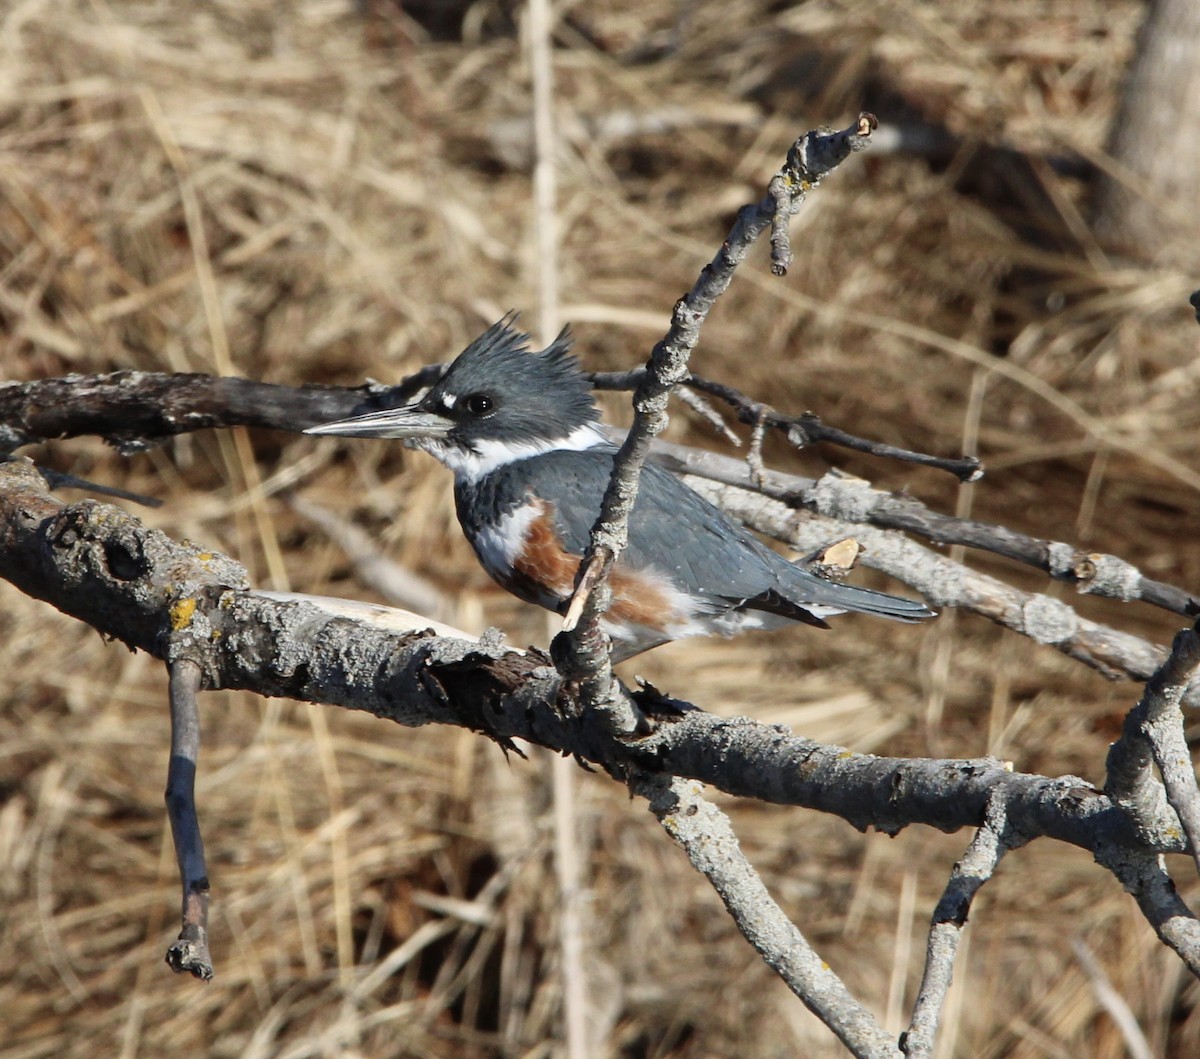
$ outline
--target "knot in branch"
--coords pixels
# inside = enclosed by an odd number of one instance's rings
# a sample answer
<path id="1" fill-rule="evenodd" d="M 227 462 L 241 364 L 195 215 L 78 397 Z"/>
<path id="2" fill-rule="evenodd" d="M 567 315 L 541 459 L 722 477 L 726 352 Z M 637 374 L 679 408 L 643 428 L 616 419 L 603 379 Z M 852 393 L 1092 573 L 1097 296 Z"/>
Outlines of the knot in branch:
<path id="1" fill-rule="evenodd" d="M 883 495 L 866 480 L 847 476 L 831 470 L 819 479 L 809 493 L 809 500 L 819 514 L 844 521 L 860 523 L 866 522 L 872 512 L 878 505 Z"/>
<path id="2" fill-rule="evenodd" d="M 1072 609 L 1062 602 L 1041 594 L 1035 594 L 1025 604 L 1021 611 L 1025 634 L 1040 643 L 1050 645 L 1064 642 L 1075 636 L 1079 629 L 1079 617 Z"/>

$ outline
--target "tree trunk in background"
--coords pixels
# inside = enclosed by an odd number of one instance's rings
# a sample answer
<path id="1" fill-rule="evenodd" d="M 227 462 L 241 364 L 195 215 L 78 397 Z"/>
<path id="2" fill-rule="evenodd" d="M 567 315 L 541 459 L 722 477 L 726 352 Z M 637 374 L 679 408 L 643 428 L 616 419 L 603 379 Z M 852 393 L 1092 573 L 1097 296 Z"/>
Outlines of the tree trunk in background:
<path id="1" fill-rule="evenodd" d="M 1101 175 L 1096 197 L 1095 230 L 1101 241 L 1113 249 L 1151 261 L 1193 262 L 1200 258 L 1200 77 L 1200 0 L 1151 0 L 1107 149 L 1118 166 L 1116 173 Z"/>

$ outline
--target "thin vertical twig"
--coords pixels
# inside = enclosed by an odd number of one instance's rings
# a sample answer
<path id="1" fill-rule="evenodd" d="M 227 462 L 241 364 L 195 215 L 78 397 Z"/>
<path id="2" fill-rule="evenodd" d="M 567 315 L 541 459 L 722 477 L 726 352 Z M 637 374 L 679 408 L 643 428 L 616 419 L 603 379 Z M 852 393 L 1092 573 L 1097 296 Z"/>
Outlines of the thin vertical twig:
<path id="1" fill-rule="evenodd" d="M 1003 856 L 1010 850 L 1025 843 L 1026 839 L 1010 827 L 1002 799 L 991 798 L 985 811 L 985 820 L 954 867 L 934 912 L 928 937 L 925 968 L 909 1028 L 901 1037 L 901 1049 L 909 1059 L 926 1059 L 933 1054 L 936 1034 L 952 979 L 954 965 L 974 898 L 982 886 L 991 878 Z"/>
<path id="2" fill-rule="evenodd" d="M 214 972 L 208 944 L 207 925 L 210 890 L 194 795 L 194 785 L 200 741 L 197 695 L 201 681 L 201 667 L 188 660 L 178 660 L 168 665 L 171 726 L 171 748 L 165 797 L 182 887 L 182 928 L 177 940 L 168 949 L 166 961 L 175 972 L 187 972 L 203 980 L 211 979 Z"/>

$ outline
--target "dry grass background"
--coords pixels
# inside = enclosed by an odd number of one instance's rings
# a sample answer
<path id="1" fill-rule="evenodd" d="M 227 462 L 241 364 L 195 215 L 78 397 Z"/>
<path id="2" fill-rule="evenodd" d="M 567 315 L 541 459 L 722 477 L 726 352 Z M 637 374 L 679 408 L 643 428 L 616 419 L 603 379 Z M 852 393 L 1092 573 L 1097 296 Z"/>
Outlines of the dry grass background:
<path id="1" fill-rule="evenodd" d="M 875 152 L 854 160 L 806 206 L 795 227 L 796 265 L 786 280 L 771 279 L 759 253 L 712 316 L 695 361 L 698 370 L 862 433 L 936 452 L 978 448 L 991 472 L 973 491 L 923 472 L 835 454 L 769 454 L 780 464 L 820 471 L 826 458 L 936 504 L 1123 554 L 1165 580 L 1200 585 L 1194 538 L 1200 420 L 1188 276 L 1108 259 L 1087 237 L 1081 184 L 994 152 L 1101 149 L 1141 8 L 1131 0 L 976 3 L 566 2 L 555 57 L 561 121 L 562 308 L 590 368 L 626 368 L 641 360 L 742 202 L 757 196 L 797 132 L 871 107 L 887 125 L 916 113 L 965 139 L 938 161 Z M 276 382 L 390 380 L 454 352 L 507 307 L 536 308 L 527 124 L 531 100 L 515 2 L 371 4 L 365 17 L 346 0 L 169 2 L 14 0 L 0 9 L 0 350 L 6 379 L 134 368 L 230 372 Z M 162 804 L 168 734 L 163 671 L 8 588 L 0 594 L 0 1056 L 537 1056 L 557 1054 L 561 1020 L 547 759 L 512 762 L 469 733 L 401 730 L 367 718 L 236 694 L 206 695 L 199 795 L 214 887 L 214 983 L 171 977 L 161 955 L 177 927 L 177 886 Z M 664 688 L 719 711 L 752 714 L 864 752 L 1008 756 L 1018 768 L 1101 779 L 1105 747 L 1136 693 L 966 615 L 914 630 L 846 620 L 829 636 L 797 632 L 659 650 L 633 667 Z M 366 597 L 340 550 L 287 505 L 287 490 L 341 510 L 445 591 L 460 625 L 501 624 L 517 641 L 544 640 L 545 620 L 491 588 L 454 526 L 448 477 L 428 459 L 385 446 L 237 433 L 195 436 L 125 459 L 90 439 L 49 445 L 33 455 L 51 465 L 164 498 L 147 521 L 237 555 L 261 585 Z M 841 1052 L 760 963 L 643 808 L 602 776 L 581 776 L 578 832 L 586 847 L 593 1012 L 616 1056 L 825 1056 Z M 1124 1056 L 1124 1044 L 1071 949 L 1082 938 L 1136 1014 L 1157 1055 L 1200 1055 L 1197 991 L 1112 881 L 1082 853 L 1042 843 L 1011 856 L 978 902 L 948 1015 L 943 1057 Z M 862 836 L 835 819 L 724 800 L 755 864 L 828 961 L 896 1029 L 920 973 L 924 924 L 966 835 Z M 1082 609 L 1165 642 L 1176 624 L 1164 615 L 1082 599 Z M 677 415 L 672 436 L 718 446 L 705 427 Z"/>

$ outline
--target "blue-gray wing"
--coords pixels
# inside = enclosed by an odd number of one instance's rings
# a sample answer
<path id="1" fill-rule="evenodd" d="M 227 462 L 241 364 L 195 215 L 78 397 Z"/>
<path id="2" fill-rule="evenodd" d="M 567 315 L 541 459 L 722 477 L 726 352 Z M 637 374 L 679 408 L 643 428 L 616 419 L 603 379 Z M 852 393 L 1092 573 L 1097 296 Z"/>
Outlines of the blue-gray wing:
<path id="1" fill-rule="evenodd" d="M 652 568 L 670 577 L 677 587 L 719 612 L 738 604 L 815 624 L 825 624 L 804 608 L 807 603 L 840 610 L 862 611 L 901 620 L 915 620 L 930 614 L 921 603 L 820 579 L 786 561 L 671 474 L 653 465 L 646 465 L 630 521 L 628 549 L 621 560 L 634 570 Z M 556 451 L 505 466 L 485 480 L 490 496 L 478 498 L 501 509 L 522 504 L 530 494 L 553 502 L 559 532 L 566 550 L 581 555 L 586 549 L 611 472 L 615 449 L 605 445 L 581 451 Z"/>

